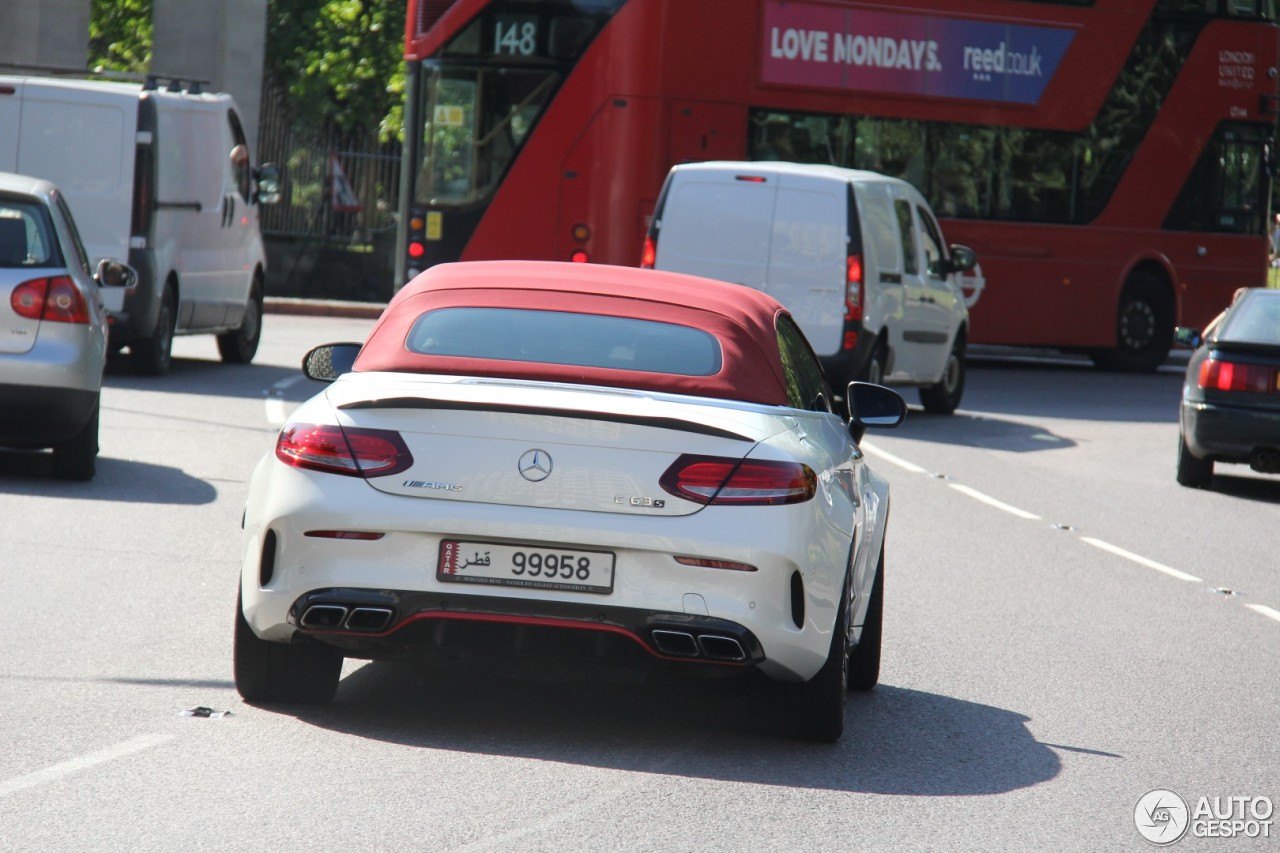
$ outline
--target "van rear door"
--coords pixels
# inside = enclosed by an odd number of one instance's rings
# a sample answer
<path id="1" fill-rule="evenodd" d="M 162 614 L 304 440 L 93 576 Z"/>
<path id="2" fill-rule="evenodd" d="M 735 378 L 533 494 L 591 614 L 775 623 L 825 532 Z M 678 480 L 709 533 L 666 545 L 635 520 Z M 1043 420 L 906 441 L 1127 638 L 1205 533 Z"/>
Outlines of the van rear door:
<path id="1" fill-rule="evenodd" d="M 9 79 L 0 79 L 0 171 L 9 172 L 17 172 L 17 157 L 23 85 L 20 81 Z"/>
<path id="2" fill-rule="evenodd" d="M 770 239 L 770 230 L 777 184 L 772 175 L 737 173 L 731 170 L 682 167 L 673 172 L 660 215 L 654 268 L 708 277 L 764 289 Z"/>
<path id="3" fill-rule="evenodd" d="M 97 88 L 90 90 L 55 84 L 39 85 L 28 83 L 21 88 L 21 121 L 17 126 L 17 156 L 12 171 L 49 180 L 58 185 L 70 206 L 91 262 L 107 257 L 121 259 L 127 256 L 133 197 L 134 150 L 137 118 L 137 94 L 125 89 Z M 124 288 L 109 288 L 102 294 L 109 310 L 120 310 L 125 292 Z"/>
<path id="4" fill-rule="evenodd" d="M 818 356 L 830 356 L 839 353 L 843 342 L 849 227 L 848 185 L 845 181 L 823 176 L 782 174 L 774 208 L 768 267 L 764 289 L 785 306 L 792 314 Z"/>

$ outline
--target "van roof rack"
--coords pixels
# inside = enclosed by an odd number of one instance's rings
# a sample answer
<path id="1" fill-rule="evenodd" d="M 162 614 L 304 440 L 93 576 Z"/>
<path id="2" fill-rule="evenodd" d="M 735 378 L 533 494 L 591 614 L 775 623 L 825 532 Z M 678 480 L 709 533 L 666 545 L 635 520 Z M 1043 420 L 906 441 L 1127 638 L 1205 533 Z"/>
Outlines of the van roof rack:
<path id="1" fill-rule="evenodd" d="M 0 62 L 0 70 L 60 77 L 79 77 L 126 82 L 142 83 L 145 90 L 185 91 L 191 94 L 202 94 L 210 81 L 203 79 L 146 73 L 117 71 L 103 68 L 79 68 L 28 63 L 16 63 Z"/>
<path id="2" fill-rule="evenodd" d="M 209 82 L 209 80 L 152 74 L 147 74 L 143 89 L 150 90 L 158 90 L 162 89 L 169 92 L 186 92 L 190 94 L 204 94 L 204 88 Z"/>

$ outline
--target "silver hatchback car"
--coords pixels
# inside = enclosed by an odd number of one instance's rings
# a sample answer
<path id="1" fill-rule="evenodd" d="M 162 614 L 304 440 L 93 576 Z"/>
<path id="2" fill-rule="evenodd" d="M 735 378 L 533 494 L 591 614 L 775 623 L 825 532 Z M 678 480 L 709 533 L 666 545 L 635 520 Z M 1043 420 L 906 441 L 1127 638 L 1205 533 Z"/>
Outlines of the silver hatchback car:
<path id="1" fill-rule="evenodd" d="M 53 448 L 52 473 L 58 478 L 86 480 L 94 476 L 98 449 L 99 400 L 107 348 L 107 317 L 100 291 L 102 286 L 131 287 L 137 283 L 137 272 L 119 260 L 103 259 L 93 269 L 62 194 L 53 183 L 26 176 L 0 172 L 0 446 L 12 448 Z"/>

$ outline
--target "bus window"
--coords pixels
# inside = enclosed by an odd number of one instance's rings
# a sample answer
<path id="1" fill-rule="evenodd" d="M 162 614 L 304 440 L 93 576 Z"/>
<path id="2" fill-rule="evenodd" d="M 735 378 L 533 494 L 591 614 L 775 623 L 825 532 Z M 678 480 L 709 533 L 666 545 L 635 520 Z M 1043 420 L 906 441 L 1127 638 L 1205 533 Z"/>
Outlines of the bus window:
<path id="1" fill-rule="evenodd" d="M 436 203 L 464 203 L 487 197 L 496 186 L 532 127 L 554 88 L 556 75 L 549 71 L 514 69 L 452 69 L 447 73 L 436 73 L 427 78 L 425 96 L 427 100 L 423 169 L 420 182 L 420 194 Z"/>
<path id="2" fill-rule="evenodd" d="M 1264 163 L 1269 140 L 1264 129 L 1248 124 L 1223 123 L 1217 130 L 1211 142 L 1206 146 L 1165 221 L 1164 227 L 1171 230 L 1220 232 L 1258 235 L 1264 233 L 1269 186 Z"/>

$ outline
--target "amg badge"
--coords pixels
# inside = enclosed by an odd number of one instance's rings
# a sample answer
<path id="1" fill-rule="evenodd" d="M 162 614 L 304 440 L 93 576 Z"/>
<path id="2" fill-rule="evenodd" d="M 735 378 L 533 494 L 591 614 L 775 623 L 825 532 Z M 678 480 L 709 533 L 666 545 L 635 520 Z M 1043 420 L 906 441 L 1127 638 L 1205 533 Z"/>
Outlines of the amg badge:
<path id="1" fill-rule="evenodd" d="M 421 489 L 444 490 L 454 492 L 459 492 L 463 490 L 461 485 L 432 481 L 405 480 L 402 484 L 403 487 Z"/>

